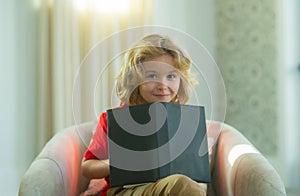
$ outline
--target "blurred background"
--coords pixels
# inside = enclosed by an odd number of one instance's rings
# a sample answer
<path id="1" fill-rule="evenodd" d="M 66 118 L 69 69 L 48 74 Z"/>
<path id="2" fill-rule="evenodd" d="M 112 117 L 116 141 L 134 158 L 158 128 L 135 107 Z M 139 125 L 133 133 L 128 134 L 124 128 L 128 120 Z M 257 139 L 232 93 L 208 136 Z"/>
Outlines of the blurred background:
<path id="1" fill-rule="evenodd" d="M 95 116 L 92 104 L 86 101 L 91 98 L 86 92 L 89 88 L 87 80 L 97 81 L 99 74 L 93 66 L 79 77 L 79 90 L 75 92 L 76 99 L 74 99 L 74 81 L 77 76 L 80 65 L 89 51 L 98 43 L 114 33 L 133 27 L 147 25 L 158 25 L 172 28 L 184 32 L 193 37 L 204 45 L 215 60 L 223 77 L 227 94 L 225 122 L 240 130 L 267 158 L 282 177 L 289 195 L 299 195 L 300 179 L 300 142 L 296 141 L 300 138 L 300 25 L 300 1 L 294 0 L 178 0 L 109 0 L 0 0 L 0 81 L 0 109 L 1 135 L 0 195 L 17 195 L 20 180 L 26 170 L 39 151 L 54 134 L 64 128 L 75 124 L 73 106 L 76 105 L 78 122 L 93 120 Z M 116 67 L 106 73 L 100 82 L 104 92 L 110 92 L 113 85 L 113 75 L 120 69 Z M 109 57 L 111 51 L 121 46 L 126 40 L 125 36 L 120 42 L 107 45 L 102 55 Z M 109 101 L 105 93 L 97 96 L 96 104 L 101 108 L 109 107 Z"/>

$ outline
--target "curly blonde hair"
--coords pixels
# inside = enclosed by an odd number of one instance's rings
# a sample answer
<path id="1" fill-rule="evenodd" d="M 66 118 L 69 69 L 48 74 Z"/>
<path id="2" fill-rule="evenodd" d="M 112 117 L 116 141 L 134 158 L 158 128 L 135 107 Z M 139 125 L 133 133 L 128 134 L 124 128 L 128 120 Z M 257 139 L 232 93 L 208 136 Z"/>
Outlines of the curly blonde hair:
<path id="1" fill-rule="evenodd" d="M 190 72 L 191 65 L 191 61 L 183 52 L 178 46 L 174 44 L 172 40 L 167 37 L 161 35 L 155 34 L 150 35 L 146 36 L 139 41 L 131 48 L 125 53 L 122 64 L 121 70 L 116 78 L 116 91 L 117 95 L 121 102 L 130 105 L 136 105 L 142 103 L 142 99 L 139 93 L 139 85 L 142 80 L 143 76 L 142 70 L 140 65 L 149 59 L 157 57 L 164 55 L 169 55 L 174 58 L 175 65 L 175 69 L 181 74 L 179 90 L 175 99 L 170 102 L 183 104 L 189 101 L 191 94 L 191 87 L 197 84 L 196 80 L 194 78 Z"/>

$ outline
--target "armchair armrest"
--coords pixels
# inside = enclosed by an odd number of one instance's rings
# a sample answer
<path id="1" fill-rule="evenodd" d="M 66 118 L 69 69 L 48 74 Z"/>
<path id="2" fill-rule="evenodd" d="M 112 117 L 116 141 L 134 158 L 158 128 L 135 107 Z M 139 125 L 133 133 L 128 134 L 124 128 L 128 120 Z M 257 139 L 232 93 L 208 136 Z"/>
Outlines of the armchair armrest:
<path id="1" fill-rule="evenodd" d="M 81 192 L 87 189 L 89 180 L 83 177 L 80 170 L 82 157 L 87 147 L 92 136 L 92 132 L 95 126 L 94 121 L 76 126 L 63 130 L 55 135 L 46 145 L 33 162 L 23 177 L 21 181 L 19 192 L 19 196 L 26 195 L 30 196 L 39 195 L 77 195 Z"/>
<path id="2" fill-rule="evenodd" d="M 212 183 L 211 187 L 216 194 L 217 195 L 262 195 L 267 196 L 286 195 L 285 188 L 277 172 L 262 154 L 238 131 L 232 127 L 226 124 L 222 124 L 222 130 L 220 134 L 216 145 L 214 151 L 212 170 Z"/>

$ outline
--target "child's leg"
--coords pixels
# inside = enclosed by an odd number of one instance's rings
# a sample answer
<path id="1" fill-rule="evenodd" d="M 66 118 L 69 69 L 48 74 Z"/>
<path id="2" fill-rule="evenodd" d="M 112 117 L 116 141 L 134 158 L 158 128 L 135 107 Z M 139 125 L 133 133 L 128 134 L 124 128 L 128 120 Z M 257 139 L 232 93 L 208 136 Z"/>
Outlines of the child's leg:
<path id="1" fill-rule="evenodd" d="M 176 195 L 186 195 L 193 196 L 193 195 L 197 196 L 206 195 L 206 184 L 200 184 L 187 177 L 183 175 L 175 174 L 162 179 L 157 181 L 157 182 L 135 187 L 119 190 L 116 189 L 118 188 L 113 188 L 109 190 L 107 195 L 109 196 L 113 195 L 122 196 L 146 196 L 153 195 L 164 196 L 171 195 L 169 196 Z"/>

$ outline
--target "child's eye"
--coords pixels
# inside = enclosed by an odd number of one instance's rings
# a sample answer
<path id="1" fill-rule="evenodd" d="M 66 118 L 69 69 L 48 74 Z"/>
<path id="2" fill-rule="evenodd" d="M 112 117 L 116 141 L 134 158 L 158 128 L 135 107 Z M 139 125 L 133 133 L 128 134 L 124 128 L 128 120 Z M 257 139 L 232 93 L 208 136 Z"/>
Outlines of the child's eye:
<path id="1" fill-rule="evenodd" d="M 178 76 L 175 74 L 170 74 L 166 76 L 168 77 L 167 78 L 170 80 L 174 79 Z"/>
<path id="2" fill-rule="evenodd" d="M 158 78 L 157 74 L 148 74 L 146 77 L 149 79 L 157 79 Z"/>

